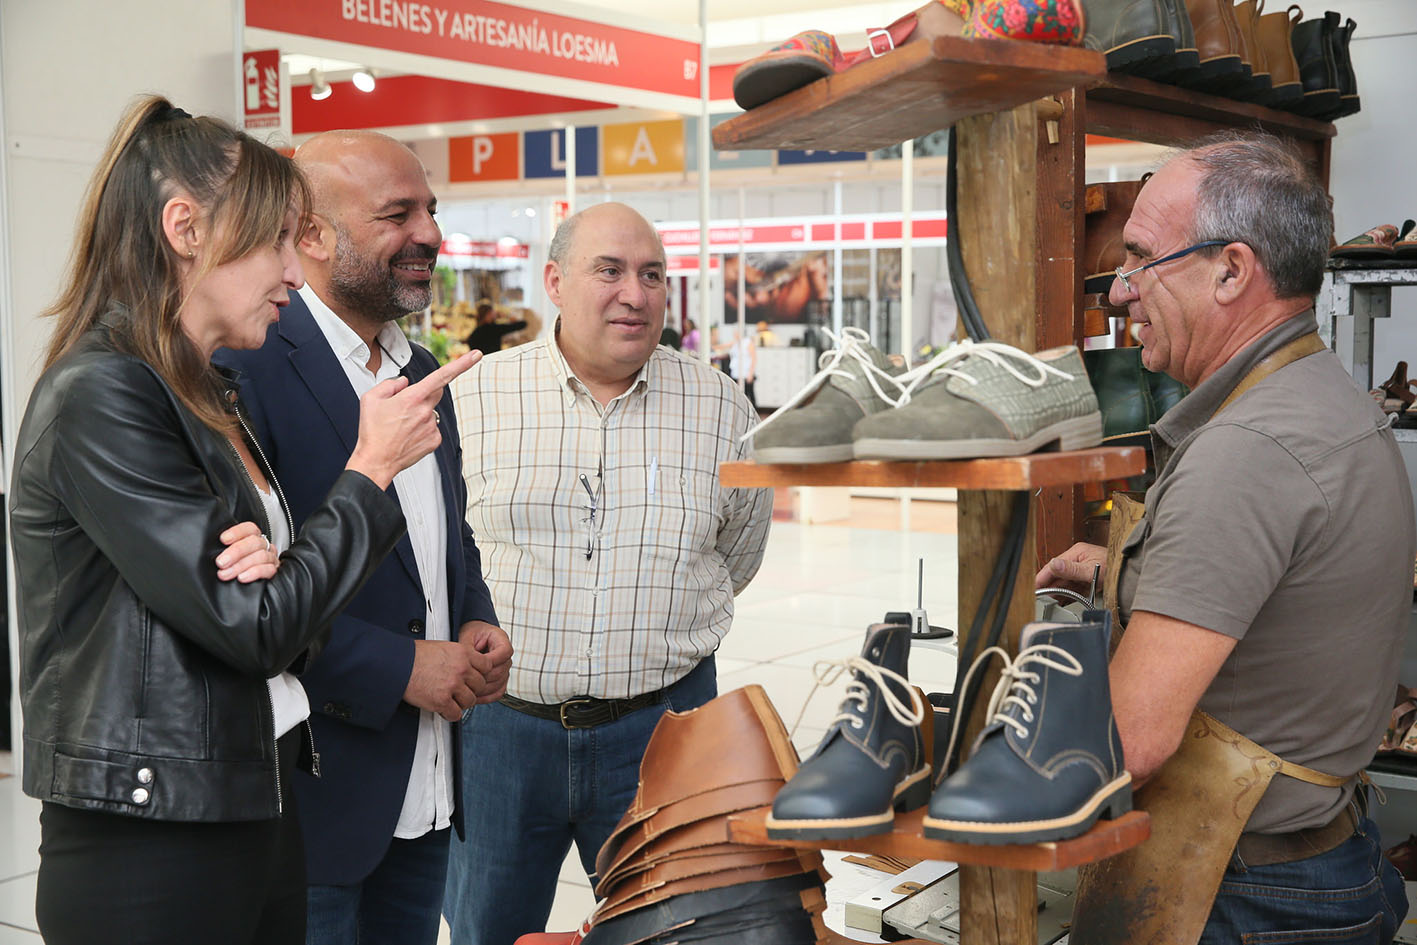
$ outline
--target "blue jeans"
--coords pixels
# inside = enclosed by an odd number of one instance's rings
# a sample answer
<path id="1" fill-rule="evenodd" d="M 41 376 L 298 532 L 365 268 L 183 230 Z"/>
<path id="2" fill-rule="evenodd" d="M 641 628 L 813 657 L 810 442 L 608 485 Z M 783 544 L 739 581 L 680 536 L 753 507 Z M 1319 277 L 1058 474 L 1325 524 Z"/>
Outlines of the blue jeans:
<path id="1" fill-rule="evenodd" d="M 555 721 L 535 718 L 494 703 L 477 707 L 462 724 L 463 782 L 459 803 L 463 804 L 466 842 L 452 841 L 444 908 L 451 930 L 451 945 L 512 945 L 520 934 L 545 930 L 560 871 L 573 840 L 588 877 L 594 872 L 596 855 L 636 795 L 640 762 L 653 730 L 666 709 L 682 711 L 698 707 L 716 696 L 715 664 L 711 656 L 666 691 L 667 703 L 636 711 L 616 721 L 592 728 L 567 730 Z"/>
<path id="2" fill-rule="evenodd" d="M 440 915 L 448 858 L 448 846 L 451 829 L 444 828 L 413 839 L 392 839 L 389 849 L 374 871 L 361 883 L 347 886 L 311 885 L 307 892 L 307 922 L 306 945 L 435 945 L 440 929 Z"/>
<path id="3" fill-rule="evenodd" d="M 1365 817 L 1352 837 L 1327 853 L 1287 863 L 1248 867 L 1237 855 L 1232 858 L 1199 945 L 1287 945 L 1320 941 L 1326 945 L 1388 945 L 1408 911 L 1403 879 L 1383 855 L 1376 825 Z"/>

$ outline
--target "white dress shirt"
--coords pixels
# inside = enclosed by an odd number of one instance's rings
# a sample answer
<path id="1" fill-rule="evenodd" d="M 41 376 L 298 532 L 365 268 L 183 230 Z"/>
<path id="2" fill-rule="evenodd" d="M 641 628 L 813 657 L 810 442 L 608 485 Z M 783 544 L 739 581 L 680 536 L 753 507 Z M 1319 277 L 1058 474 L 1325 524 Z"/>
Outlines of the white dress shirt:
<path id="1" fill-rule="evenodd" d="M 431 641 L 451 641 L 446 564 L 447 533 L 441 478 L 433 453 L 395 476 L 393 482 L 403 511 L 426 601 L 425 638 Z M 450 825 L 453 801 L 451 724 L 435 713 L 420 709 L 419 731 L 405 801 L 393 836 L 407 840 Z M 358 335 L 315 294 L 308 284 L 298 291 L 344 370 L 356 394 L 361 397 L 377 383 L 397 376 L 411 358 L 411 345 L 395 321 L 384 324 L 375 339 L 382 350 L 377 373 L 368 371 L 369 349 Z"/>

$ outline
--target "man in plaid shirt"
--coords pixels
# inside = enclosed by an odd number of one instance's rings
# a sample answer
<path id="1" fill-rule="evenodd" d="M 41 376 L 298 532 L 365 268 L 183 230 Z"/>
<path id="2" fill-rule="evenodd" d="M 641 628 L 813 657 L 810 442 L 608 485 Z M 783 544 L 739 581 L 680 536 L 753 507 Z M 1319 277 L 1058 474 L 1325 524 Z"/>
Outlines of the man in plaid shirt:
<path id="1" fill-rule="evenodd" d="M 553 331 L 537 342 L 489 356 L 454 387 L 468 489 L 468 514 L 502 623 L 518 654 L 504 700 L 478 708 L 463 725 L 463 787 L 468 839 L 453 845 L 445 906 L 454 945 L 511 945 L 520 934 L 545 928 L 562 863 L 573 840 L 588 876 L 597 852 L 634 797 L 644 746 L 663 711 L 695 708 L 717 695 L 713 655 L 731 622 L 734 595 L 745 587 L 761 563 L 771 512 L 771 490 L 721 488 L 717 466 L 750 455 L 740 438 L 757 417 L 733 381 L 704 363 L 659 346 L 667 299 L 664 250 L 654 227 L 628 206 L 606 202 L 565 220 L 553 238 L 544 277 L 548 295 L 561 312 Z"/>

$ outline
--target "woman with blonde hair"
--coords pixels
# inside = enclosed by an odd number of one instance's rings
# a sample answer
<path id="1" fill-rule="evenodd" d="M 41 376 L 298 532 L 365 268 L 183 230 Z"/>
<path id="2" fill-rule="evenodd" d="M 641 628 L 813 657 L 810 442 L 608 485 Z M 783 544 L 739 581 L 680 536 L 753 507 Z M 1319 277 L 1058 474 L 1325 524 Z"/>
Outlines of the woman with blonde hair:
<path id="1" fill-rule="evenodd" d="M 91 181 L 65 286 L 53 308 L 55 331 L 17 439 L 10 508 L 18 597 L 25 792 L 43 801 L 36 915 L 48 945 L 199 942 L 209 945 L 304 942 L 304 860 L 287 784 L 291 766 L 318 767 L 318 749 L 307 736 L 308 702 L 296 676 L 318 654 L 332 620 L 404 531 L 402 513 L 385 491 L 394 474 L 433 450 L 439 439 L 433 407 L 445 383 L 477 359 L 463 358 L 415 386 L 400 378 L 377 387 L 362 401 L 358 446 L 322 507 L 296 536 L 279 490 L 244 424 L 234 382 L 209 363 L 218 347 L 257 347 L 302 276 L 294 247 L 309 204 L 305 182 L 289 159 L 215 118 L 190 116 L 161 97 L 146 97 L 124 114 Z"/>

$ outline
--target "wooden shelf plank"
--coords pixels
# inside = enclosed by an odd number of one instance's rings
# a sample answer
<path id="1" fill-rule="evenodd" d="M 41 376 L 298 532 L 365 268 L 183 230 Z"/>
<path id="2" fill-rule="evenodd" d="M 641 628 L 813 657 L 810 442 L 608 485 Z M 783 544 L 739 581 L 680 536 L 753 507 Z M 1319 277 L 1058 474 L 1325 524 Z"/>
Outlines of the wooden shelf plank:
<path id="1" fill-rule="evenodd" d="M 966 116 L 1005 110 L 1073 87 L 1102 81 L 1106 75 L 1104 56 L 1096 51 L 1003 40 L 939 37 L 928 43 L 913 43 L 802 88 L 728 120 L 712 129 L 716 149 L 795 149 L 874 150 L 937 131 Z"/>
<path id="2" fill-rule="evenodd" d="M 914 487 L 951 487 L 959 489 L 1020 490 L 1045 486 L 1118 479 L 1143 473 L 1146 465 L 1145 449 L 1138 446 L 1122 447 L 1102 447 L 1077 451 L 1027 454 L 1023 456 L 968 460 L 900 461 L 861 461 L 815 464 L 760 464 L 749 462 L 724 463 L 720 465 L 720 483 L 726 487 L 841 486 Z"/>
<path id="3" fill-rule="evenodd" d="M 767 837 L 765 819 L 771 808 L 765 807 L 728 817 L 729 840 L 745 844 L 864 852 L 1037 872 L 1059 870 L 1101 860 L 1141 844 L 1150 836 L 1149 816 L 1143 811 L 1133 811 L 1114 821 L 1102 819 L 1084 835 L 1070 840 L 1037 844 L 993 846 L 955 843 L 930 839 L 923 836 L 922 820 L 928 808 L 897 815 L 893 832 L 870 837 L 822 841 L 774 840 Z"/>
<path id="4" fill-rule="evenodd" d="M 1109 73 L 1105 81 L 1086 90 L 1086 132 L 1167 145 L 1185 144 L 1219 126 L 1243 128 L 1260 127 L 1277 135 L 1303 140 L 1319 141 L 1335 137 L 1334 124 L 1255 104 L 1190 90 L 1120 73 Z"/>

